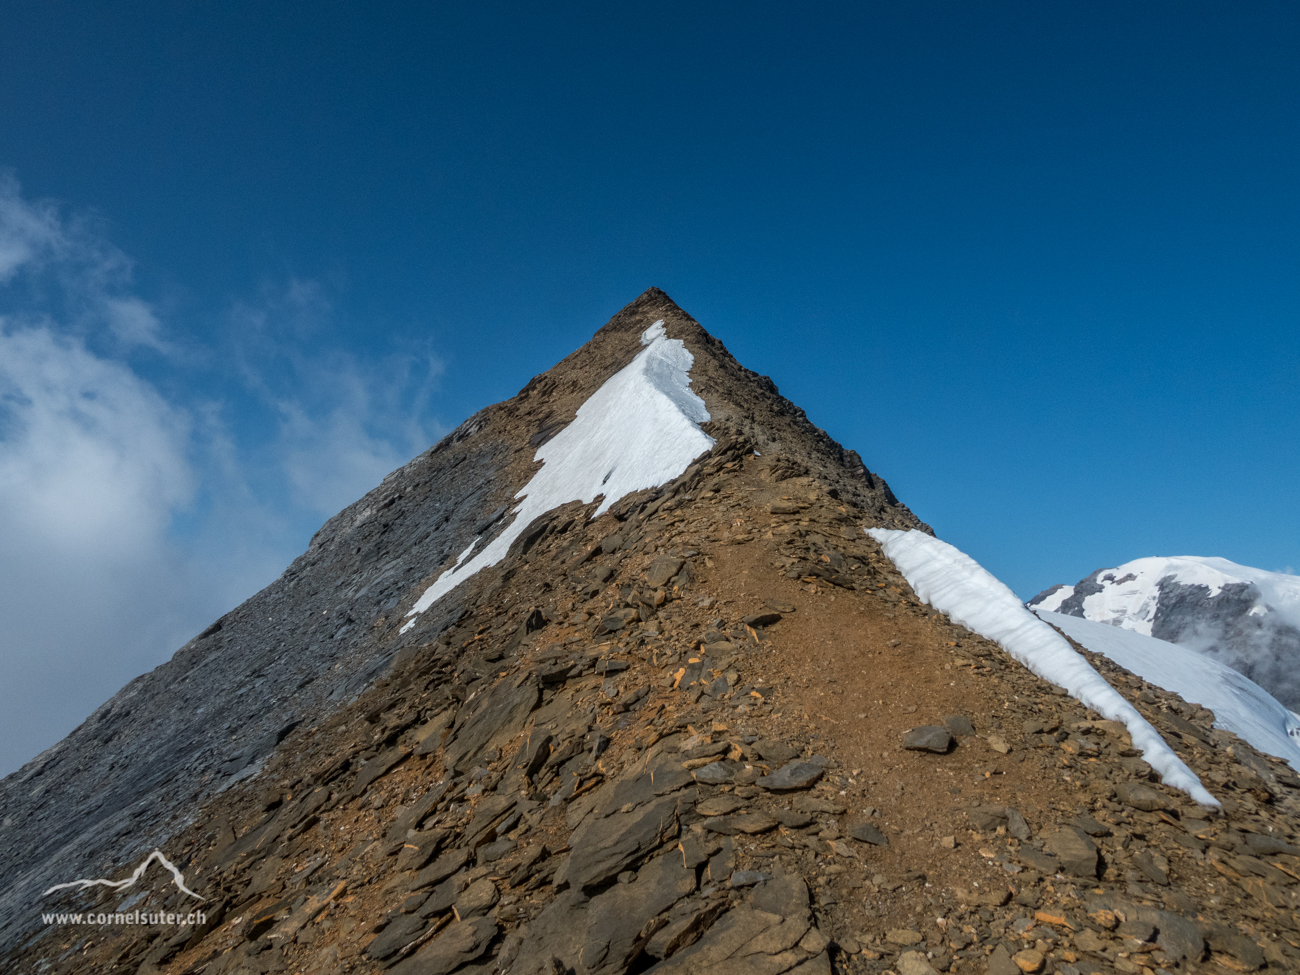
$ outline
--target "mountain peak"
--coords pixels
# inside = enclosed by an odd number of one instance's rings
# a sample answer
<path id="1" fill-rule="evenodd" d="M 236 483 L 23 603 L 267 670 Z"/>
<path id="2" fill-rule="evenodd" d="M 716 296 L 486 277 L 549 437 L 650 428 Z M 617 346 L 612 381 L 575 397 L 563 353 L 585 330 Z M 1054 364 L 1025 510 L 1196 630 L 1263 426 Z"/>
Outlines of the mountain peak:
<path id="1" fill-rule="evenodd" d="M 1214 951 L 1258 968 L 1254 941 L 1225 935 L 1248 915 L 1208 856 L 1191 856 L 1183 832 L 1260 857 L 1291 857 L 1298 778 L 1212 724 L 1213 715 L 1095 655 L 1085 660 L 972 560 L 936 539 L 871 471 L 655 288 L 509 400 L 487 407 L 326 523 L 282 577 L 182 647 L 170 662 L 126 686 L 65 740 L 1 783 L 0 941 L 6 970 L 75 973 L 391 972 L 395 975 L 615 975 L 745 971 L 806 975 L 883 970 L 981 972 L 988 967 L 1065 971 L 1085 953 L 1129 952 L 1124 936 L 1051 921 L 1104 910 L 1176 933 L 1142 956 L 1167 969 Z M 51 911 L 90 917 L 191 910 L 183 890 L 157 884 L 122 899 L 110 891 L 153 849 L 175 865 L 207 914 L 181 931 L 109 927 L 74 942 Z M 1290 903 L 1253 869 L 1241 873 L 1243 895 Z"/>

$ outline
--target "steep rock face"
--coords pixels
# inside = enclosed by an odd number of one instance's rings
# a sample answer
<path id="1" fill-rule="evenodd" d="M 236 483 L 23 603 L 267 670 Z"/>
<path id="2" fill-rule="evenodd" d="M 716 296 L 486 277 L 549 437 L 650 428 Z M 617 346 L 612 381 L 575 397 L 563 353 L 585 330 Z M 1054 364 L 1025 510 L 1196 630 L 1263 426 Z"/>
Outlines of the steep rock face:
<path id="1" fill-rule="evenodd" d="M 1300 708 L 1300 578 L 1237 565 L 1225 559 L 1180 557 L 1140 559 L 1115 568 L 1099 569 L 1073 586 L 1057 585 L 1032 598 L 1029 607 L 1115 625 L 1207 654 L 1262 686 L 1293 711 Z"/>
<path id="2" fill-rule="evenodd" d="M 748 371 L 663 292 L 653 288 L 619 313 L 579 350 L 528 383 L 515 398 L 482 410 L 425 453 L 389 476 L 379 487 L 329 520 L 279 579 L 181 648 L 169 662 L 129 683 L 61 742 L 0 783 L 0 939 L 6 942 L 29 924 L 41 891 L 55 882 L 94 873 L 99 863 L 137 860 L 196 816 L 208 798 L 254 772 L 296 725 L 319 722 L 375 680 L 403 649 L 435 636 L 467 611 L 462 595 L 454 591 L 421 617 L 413 631 L 402 635 L 396 624 L 427 585 L 477 536 L 490 537 L 508 522 L 513 497 L 536 470 L 535 450 L 571 422 L 579 406 L 640 351 L 639 336 L 657 320 L 694 355 L 692 381 L 713 419 L 704 428 L 716 438 L 746 435 L 787 459 L 778 476 L 802 476 L 814 471 L 838 493 L 869 510 L 883 524 L 911 527 L 920 525 L 880 478 L 806 419 L 767 379 Z"/>

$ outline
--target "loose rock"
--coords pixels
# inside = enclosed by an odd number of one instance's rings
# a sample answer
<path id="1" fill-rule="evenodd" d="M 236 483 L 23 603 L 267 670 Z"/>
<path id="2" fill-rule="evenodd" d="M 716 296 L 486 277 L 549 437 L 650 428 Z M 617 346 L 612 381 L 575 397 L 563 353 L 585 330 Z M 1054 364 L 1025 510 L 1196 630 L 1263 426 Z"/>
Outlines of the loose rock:
<path id="1" fill-rule="evenodd" d="M 951 747 L 953 740 L 951 735 L 944 726 L 922 726 L 908 731 L 903 737 L 903 747 L 908 750 L 930 752 L 940 754 L 947 753 Z"/>

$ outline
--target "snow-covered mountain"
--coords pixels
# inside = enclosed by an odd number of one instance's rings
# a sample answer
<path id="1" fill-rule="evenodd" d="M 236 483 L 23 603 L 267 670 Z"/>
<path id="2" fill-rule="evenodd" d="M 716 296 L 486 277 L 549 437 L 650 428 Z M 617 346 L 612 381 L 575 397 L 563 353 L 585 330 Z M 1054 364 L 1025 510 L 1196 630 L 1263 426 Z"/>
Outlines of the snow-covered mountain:
<path id="1" fill-rule="evenodd" d="M 1300 577 L 1240 565 L 1221 558 L 1183 556 L 1141 558 L 1114 568 L 1101 568 L 1073 586 L 1055 585 L 1028 602 L 1029 608 L 1103 623 L 1197 651 L 1251 679 L 1293 711 L 1300 710 L 1300 582 Z"/>

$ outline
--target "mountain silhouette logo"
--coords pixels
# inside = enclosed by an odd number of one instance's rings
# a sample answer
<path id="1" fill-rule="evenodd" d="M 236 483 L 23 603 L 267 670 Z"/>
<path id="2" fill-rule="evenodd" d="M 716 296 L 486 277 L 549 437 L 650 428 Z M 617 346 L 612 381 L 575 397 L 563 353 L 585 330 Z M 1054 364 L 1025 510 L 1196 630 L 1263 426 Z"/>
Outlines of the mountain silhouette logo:
<path id="1" fill-rule="evenodd" d="M 53 886 L 43 892 L 42 897 L 61 889 L 74 888 L 85 889 L 93 886 L 100 885 L 122 890 L 132 886 L 143 875 L 150 863 L 156 860 L 171 872 L 176 887 L 184 893 L 201 901 L 205 899 L 187 887 L 182 872 L 156 848 L 134 871 L 128 879 L 117 881 L 99 878 L 78 880 Z"/>

